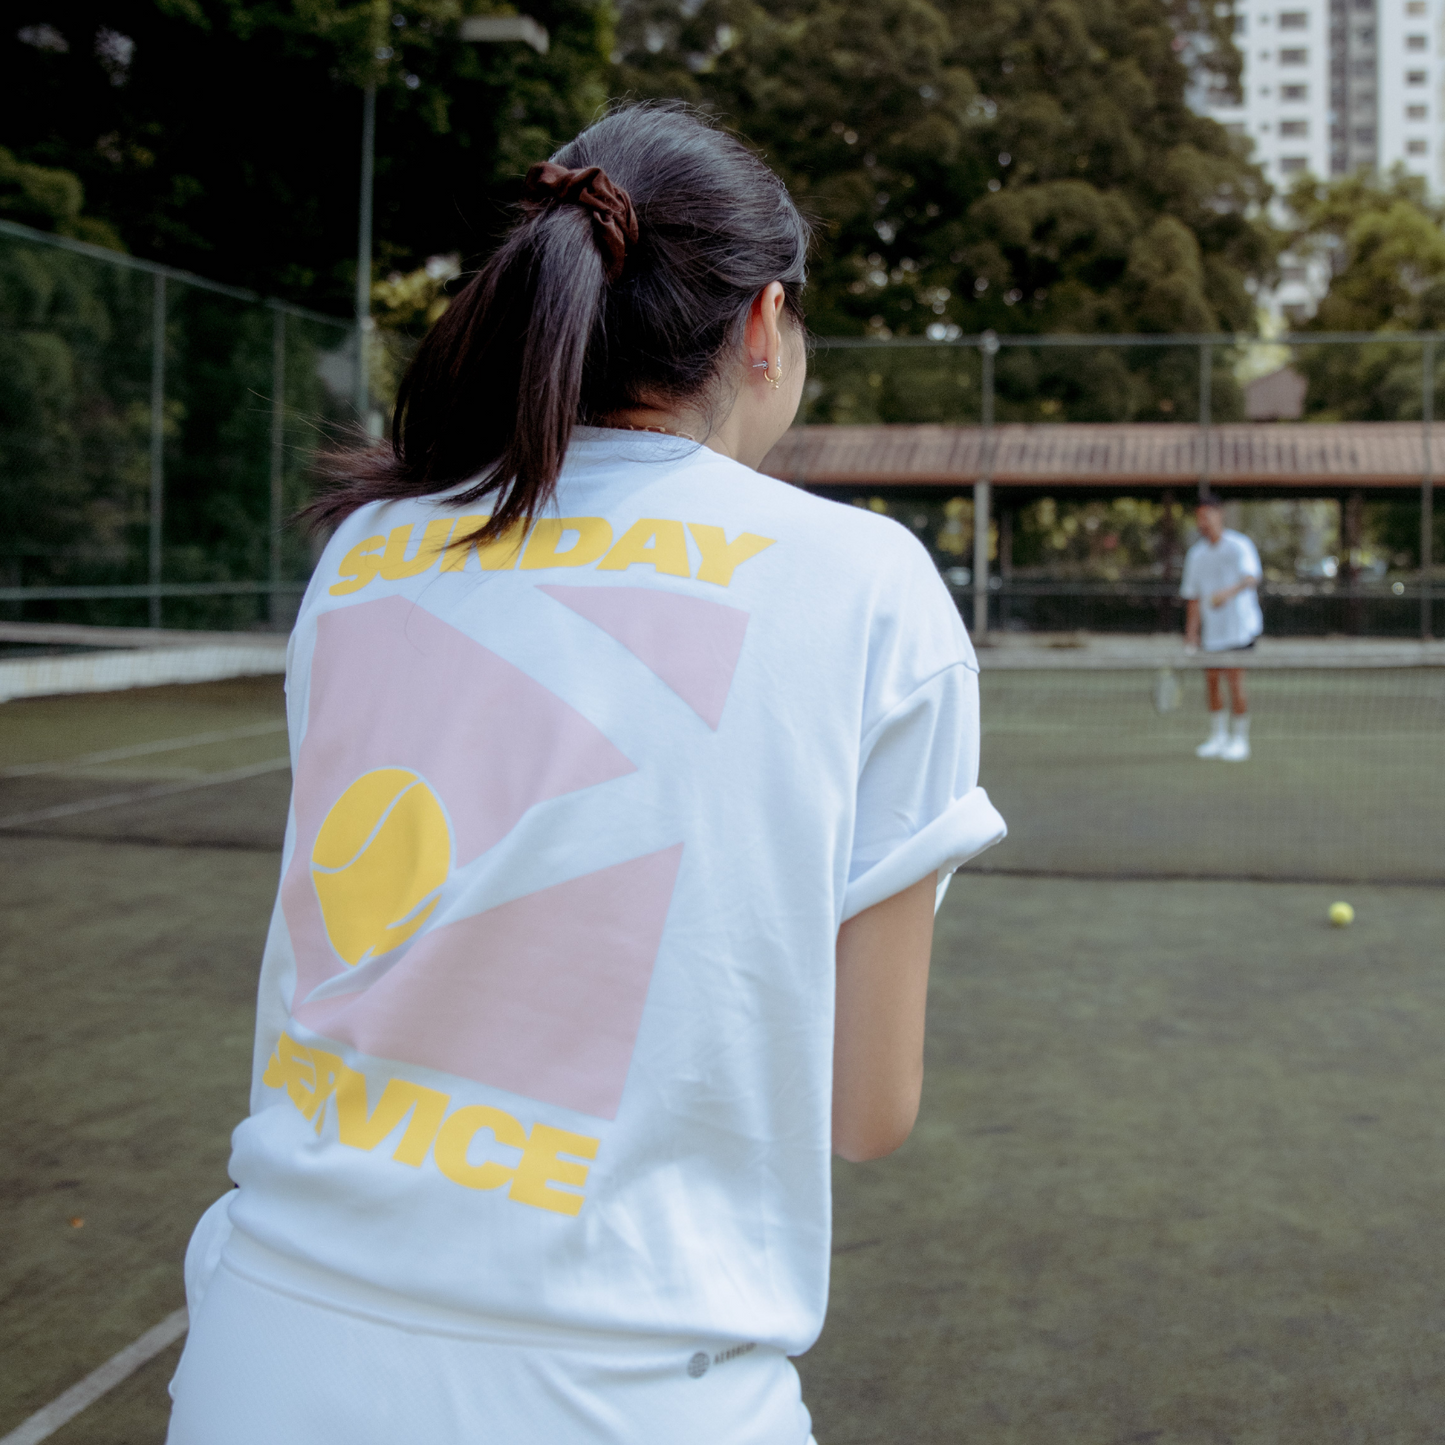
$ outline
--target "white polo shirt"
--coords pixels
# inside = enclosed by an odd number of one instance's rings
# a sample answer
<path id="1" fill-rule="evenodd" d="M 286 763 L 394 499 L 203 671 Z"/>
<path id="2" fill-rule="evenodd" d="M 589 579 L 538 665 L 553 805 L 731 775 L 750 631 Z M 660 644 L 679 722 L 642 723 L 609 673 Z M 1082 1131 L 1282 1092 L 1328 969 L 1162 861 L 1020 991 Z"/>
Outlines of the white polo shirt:
<path id="1" fill-rule="evenodd" d="M 1215 545 L 1201 536 L 1186 553 L 1180 596 L 1187 600 L 1199 600 L 1201 618 L 1201 646 L 1203 651 L 1219 651 L 1247 646 L 1263 632 L 1263 620 L 1256 588 L 1245 588 L 1217 608 L 1209 600 L 1217 592 L 1235 587 L 1244 577 L 1263 578 L 1259 552 L 1247 535 L 1226 528 Z"/>

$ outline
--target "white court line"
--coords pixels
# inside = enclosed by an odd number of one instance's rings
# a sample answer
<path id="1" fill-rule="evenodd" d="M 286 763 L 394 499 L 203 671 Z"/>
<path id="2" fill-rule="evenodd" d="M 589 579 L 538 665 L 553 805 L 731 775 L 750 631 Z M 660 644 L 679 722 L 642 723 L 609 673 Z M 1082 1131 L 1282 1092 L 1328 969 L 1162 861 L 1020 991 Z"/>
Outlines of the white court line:
<path id="1" fill-rule="evenodd" d="M 0 830 L 31 825 L 109 808 L 144 802 L 191 791 L 247 779 L 290 768 L 290 756 L 242 767 L 203 778 L 158 784 L 129 792 L 112 794 L 0 817 Z"/>
<path id="2" fill-rule="evenodd" d="M 10 779 L 68 770 L 219 742 L 283 732 L 287 727 L 286 720 L 273 720 L 234 729 L 196 734 L 184 737 L 137 744 L 119 748 L 76 756 L 56 761 L 28 763 L 0 769 L 0 778 Z"/>
<path id="3" fill-rule="evenodd" d="M 107 1392 L 130 1376 L 185 1333 L 188 1327 L 187 1309 L 183 1307 L 174 1312 L 73 1386 L 0 1439 L 0 1445 L 38 1445 Z"/>

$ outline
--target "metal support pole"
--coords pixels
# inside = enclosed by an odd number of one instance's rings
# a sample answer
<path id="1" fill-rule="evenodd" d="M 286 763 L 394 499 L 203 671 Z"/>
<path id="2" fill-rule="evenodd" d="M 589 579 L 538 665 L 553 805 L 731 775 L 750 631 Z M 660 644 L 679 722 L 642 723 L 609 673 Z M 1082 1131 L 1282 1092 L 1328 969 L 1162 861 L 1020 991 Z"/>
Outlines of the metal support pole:
<path id="1" fill-rule="evenodd" d="M 280 623 L 281 546 L 283 518 L 286 324 L 285 313 L 278 307 L 273 310 L 273 363 L 270 448 L 270 486 L 268 522 L 269 558 L 268 578 L 272 588 L 268 600 L 268 618 L 274 627 Z"/>
<path id="2" fill-rule="evenodd" d="M 354 406 L 363 428 L 369 427 L 371 406 L 368 370 L 367 343 L 371 312 L 371 296 L 376 86 L 373 82 L 364 88 L 358 243 L 355 293 L 356 363 Z"/>
<path id="3" fill-rule="evenodd" d="M 1433 601 L 1430 595 L 1430 574 L 1435 564 L 1435 472 L 1434 459 L 1430 454 L 1430 429 L 1435 417 L 1435 343 L 1432 337 L 1423 347 L 1420 395 L 1420 440 L 1424 444 L 1425 468 L 1420 478 L 1420 637 L 1428 643 L 1434 632 Z"/>
<path id="4" fill-rule="evenodd" d="M 1347 493 L 1341 501 L 1340 522 L 1341 548 L 1343 555 L 1343 574 L 1346 584 L 1347 597 L 1346 608 L 1347 632 L 1358 635 L 1364 632 L 1364 609 L 1359 587 L 1360 572 L 1359 561 L 1363 544 L 1364 494 L 1360 489 L 1354 489 Z"/>
<path id="5" fill-rule="evenodd" d="M 1174 490 L 1165 487 L 1161 495 L 1161 504 L 1158 554 L 1162 569 L 1162 577 L 1167 583 L 1176 579 L 1177 540 L 1174 512 L 1176 500 Z M 1172 631 L 1177 627 L 1177 617 L 1171 616 L 1171 599 L 1160 595 L 1156 600 L 1156 629 L 1161 633 Z"/>
<path id="6" fill-rule="evenodd" d="M 981 452 L 980 475 L 974 486 L 973 633 L 976 638 L 984 637 L 988 630 L 989 578 L 989 547 L 994 401 L 994 359 L 1000 345 L 994 333 L 988 332 L 984 335 L 982 349 Z"/>
<path id="7" fill-rule="evenodd" d="M 153 296 L 150 422 L 150 467 L 148 581 L 152 591 L 149 597 L 148 618 L 150 627 L 159 628 L 162 624 L 162 604 L 158 589 L 161 582 L 164 509 L 164 435 L 166 307 L 165 274 L 158 272 L 153 275 Z"/>
<path id="8" fill-rule="evenodd" d="M 991 485 L 988 480 L 980 479 L 974 484 L 974 536 L 973 585 L 974 605 L 973 632 L 976 639 L 985 636 L 988 630 L 989 582 L 989 548 Z"/>
<path id="9" fill-rule="evenodd" d="M 1202 344 L 1199 349 L 1199 408 L 1200 454 L 1199 494 L 1201 498 L 1208 492 L 1210 481 L 1209 456 L 1211 421 L 1212 345 Z"/>

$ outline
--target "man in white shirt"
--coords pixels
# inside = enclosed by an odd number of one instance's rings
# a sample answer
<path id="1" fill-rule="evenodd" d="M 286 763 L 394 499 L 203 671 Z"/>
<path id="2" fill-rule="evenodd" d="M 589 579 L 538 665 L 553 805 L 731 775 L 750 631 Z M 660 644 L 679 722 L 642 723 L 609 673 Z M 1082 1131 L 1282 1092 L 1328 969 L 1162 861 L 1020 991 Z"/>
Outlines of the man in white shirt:
<path id="1" fill-rule="evenodd" d="M 1257 592 L 1263 573 L 1257 549 L 1248 537 L 1224 526 L 1222 501 L 1211 492 L 1201 495 L 1196 515 L 1200 536 L 1187 552 L 1180 592 L 1186 603 L 1186 645 L 1211 653 L 1251 649 L 1264 628 Z M 1241 667 L 1206 668 L 1207 697 L 1211 720 L 1211 736 L 1195 750 L 1198 758 L 1243 761 L 1250 757 L 1248 703 Z M 1221 679 L 1228 683 L 1233 715 L 1232 731 L 1223 705 Z"/>

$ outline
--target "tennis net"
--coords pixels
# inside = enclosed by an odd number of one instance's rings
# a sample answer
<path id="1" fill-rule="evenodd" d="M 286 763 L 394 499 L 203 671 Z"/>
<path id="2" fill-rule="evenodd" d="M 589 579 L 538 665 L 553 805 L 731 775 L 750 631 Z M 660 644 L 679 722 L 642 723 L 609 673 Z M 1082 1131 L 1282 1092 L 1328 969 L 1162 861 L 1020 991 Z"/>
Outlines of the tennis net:
<path id="1" fill-rule="evenodd" d="M 1227 657 L 1245 668 L 1250 707 L 1252 757 L 1243 763 L 1198 760 L 1193 750 L 1208 734 L 1203 668 L 1212 658 L 1185 652 L 1178 638 L 995 636 L 980 650 L 983 733 L 981 780 L 1010 824 L 1010 838 L 973 865 L 985 871 L 1112 877 L 1251 878 L 1331 882 L 1445 883 L 1445 644 L 1344 641 L 1262 641 L 1255 649 Z"/>

